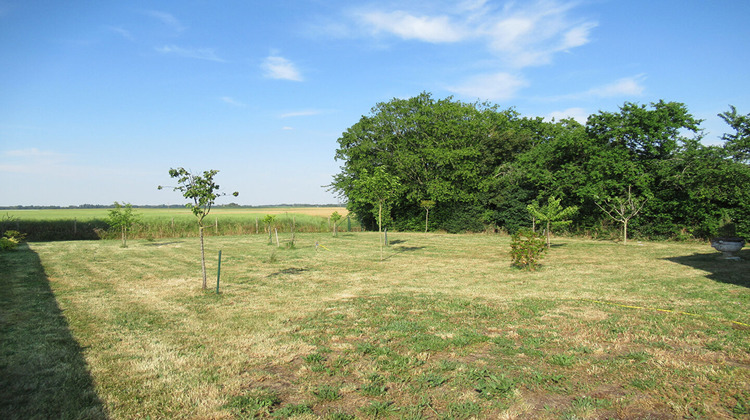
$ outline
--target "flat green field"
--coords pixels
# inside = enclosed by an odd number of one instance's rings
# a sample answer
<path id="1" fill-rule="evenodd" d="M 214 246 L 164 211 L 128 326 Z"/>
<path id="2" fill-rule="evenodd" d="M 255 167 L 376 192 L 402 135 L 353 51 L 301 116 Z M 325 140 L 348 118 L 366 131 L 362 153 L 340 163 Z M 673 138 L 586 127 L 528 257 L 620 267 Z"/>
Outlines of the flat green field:
<path id="1" fill-rule="evenodd" d="M 0 418 L 130 418 L 465 419 L 596 419 L 749 418 L 750 405 L 750 250 L 741 251 L 742 261 L 718 260 L 719 254 L 704 243 L 633 243 L 629 245 L 557 237 L 538 272 L 527 272 L 510 267 L 508 236 L 393 233 L 381 260 L 377 233 L 316 234 L 302 233 L 293 248 L 268 244 L 266 235 L 207 237 L 211 290 L 201 291 L 199 242 L 194 238 L 131 241 L 125 249 L 116 240 L 30 243 L 13 252 L 0 252 Z M 222 251 L 220 294 L 215 291 L 218 250 Z"/>
<path id="2" fill-rule="evenodd" d="M 263 217 L 269 214 L 273 215 L 280 214 L 300 214 L 314 216 L 329 217 L 335 210 L 344 217 L 349 212 L 343 207 L 259 207 L 255 208 L 215 208 L 211 210 L 210 217 L 235 217 L 239 216 L 256 217 Z M 82 221 L 107 218 L 109 209 L 101 208 L 99 209 L 50 209 L 28 210 L 1 210 L 0 215 L 21 220 L 71 220 L 75 219 Z M 184 208 L 135 208 L 135 212 L 142 215 L 145 220 L 166 219 L 177 217 L 194 217 L 188 209 Z"/>

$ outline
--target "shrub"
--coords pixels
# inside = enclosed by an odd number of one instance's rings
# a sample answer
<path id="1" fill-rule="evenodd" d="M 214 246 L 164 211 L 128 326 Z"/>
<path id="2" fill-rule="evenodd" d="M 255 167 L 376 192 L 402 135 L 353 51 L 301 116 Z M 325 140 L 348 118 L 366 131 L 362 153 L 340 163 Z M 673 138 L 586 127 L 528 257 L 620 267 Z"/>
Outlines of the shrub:
<path id="1" fill-rule="evenodd" d="M 521 229 L 512 236 L 511 251 L 512 265 L 532 271 L 535 270 L 546 249 L 545 240 L 531 230 L 525 229 Z"/>
<path id="2" fill-rule="evenodd" d="M 25 240 L 26 235 L 14 230 L 6 230 L 2 238 L 0 236 L 0 250 L 14 250 L 19 244 Z"/>

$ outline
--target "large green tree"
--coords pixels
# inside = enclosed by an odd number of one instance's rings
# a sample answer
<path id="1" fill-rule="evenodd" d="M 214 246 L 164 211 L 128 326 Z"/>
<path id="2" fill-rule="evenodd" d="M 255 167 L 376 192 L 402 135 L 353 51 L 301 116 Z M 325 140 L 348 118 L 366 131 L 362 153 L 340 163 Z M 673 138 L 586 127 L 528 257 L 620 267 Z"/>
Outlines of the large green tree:
<path id="1" fill-rule="evenodd" d="M 494 106 L 483 104 L 468 104 L 448 99 L 434 100 L 428 92 L 409 99 L 396 99 L 376 105 L 368 116 L 364 116 L 338 138 L 339 146 L 336 153 L 336 159 L 344 162 L 340 173 L 333 178 L 332 188 L 348 199 L 350 210 L 356 213 L 366 225 L 374 226 L 374 220 L 370 217 L 372 204 L 350 199 L 357 179 L 361 179 L 363 171 L 378 167 L 399 179 L 405 190 L 398 201 L 392 203 L 392 211 L 401 228 L 416 229 L 422 226 L 422 213 L 413 203 L 427 197 L 437 202 L 432 221 L 444 226 L 449 218 L 461 218 L 456 209 L 475 207 L 480 204 L 480 192 L 486 188 L 486 180 L 494 170 L 484 159 L 498 160 L 502 155 L 513 155 L 512 146 L 504 150 L 499 145 L 490 153 L 487 146 L 493 142 L 501 144 L 508 127 L 518 117 L 514 111 L 499 112 Z"/>
<path id="2" fill-rule="evenodd" d="M 734 131 L 734 133 L 725 133 L 721 138 L 726 142 L 724 146 L 733 158 L 739 162 L 750 163 L 750 114 L 743 115 L 738 113 L 735 107 L 730 105 L 730 110 L 722 113 L 718 114 Z"/>
<path id="3" fill-rule="evenodd" d="M 196 217 L 198 222 L 201 253 L 202 279 L 202 287 L 205 291 L 207 287 L 207 276 L 205 259 L 204 240 L 204 227 L 203 220 L 209 214 L 217 198 L 225 194 L 219 192 L 220 186 L 214 182 L 214 176 L 220 171 L 216 170 L 203 171 L 203 174 L 193 173 L 181 167 L 176 169 L 169 169 L 169 176 L 177 180 L 178 185 L 172 188 L 182 193 L 184 197 L 190 200 L 186 205 Z M 239 192 L 235 192 L 231 195 L 238 196 Z M 162 189 L 163 185 L 157 188 Z"/>
<path id="4" fill-rule="evenodd" d="M 488 226 L 496 226 L 512 232 L 529 225 L 528 206 L 539 196 L 564 197 L 563 207 L 577 206 L 580 210 L 572 217 L 573 228 L 587 231 L 610 230 L 612 222 L 604 209 L 613 213 L 613 207 L 604 204 L 619 203 L 629 190 L 640 198 L 638 216 L 628 218 L 628 231 L 651 237 L 710 236 L 719 220 L 731 218 L 742 231 L 750 203 L 744 188 L 750 155 L 750 115 L 742 115 L 733 107 L 720 115 L 731 127 L 723 146 L 704 146 L 701 141 L 700 121 L 692 116 L 684 104 L 662 100 L 648 104 L 625 103 L 616 110 L 601 110 L 589 117 L 585 126 L 573 120 L 549 121 L 539 117 L 520 117 L 514 109 L 502 110 L 489 103 L 464 103 L 451 99 L 435 99 L 426 92 L 415 97 L 380 103 L 339 137 L 336 158 L 344 163 L 330 186 L 348 201 L 349 210 L 359 215 L 365 227 L 377 227 L 376 204 L 356 197 L 356 184 L 365 172 L 378 167 L 399 179 L 404 191 L 388 203 L 397 229 L 424 230 L 425 216 L 415 204 L 427 197 L 437 203 L 430 211 L 430 225 L 450 232 L 482 229 Z M 613 218 L 616 223 L 623 224 L 624 215 Z"/>

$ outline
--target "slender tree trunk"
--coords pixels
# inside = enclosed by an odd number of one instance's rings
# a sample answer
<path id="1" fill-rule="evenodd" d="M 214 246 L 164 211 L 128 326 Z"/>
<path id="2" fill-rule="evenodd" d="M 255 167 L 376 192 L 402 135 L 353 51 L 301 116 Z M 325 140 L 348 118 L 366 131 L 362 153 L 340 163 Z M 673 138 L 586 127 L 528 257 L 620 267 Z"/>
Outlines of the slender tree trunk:
<path id="1" fill-rule="evenodd" d="M 551 231 L 551 223 L 548 219 L 547 223 L 546 234 L 547 244 L 547 248 L 550 248 L 551 244 L 550 233 L 551 235 L 550 229 Z"/>
<path id="2" fill-rule="evenodd" d="M 201 254 L 202 274 L 203 278 L 202 287 L 204 290 L 207 289 L 207 275 L 206 270 L 205 255 L 204 244 L 203 225 L 199 226 L 199 231 L 201 250 Z"/>
<path id="3" fill-rule="evenodd" d="M 380 256 L 381 262 L 383 259 L 383 245 L 384 239 L 383 241 L 382 226 L 382 202 L 379 202 L 378 223 L 380 238 Z"/>
<path id="4" fill-rule="evenodd" d="M 628 219 L 624 219 L 623 222 L 623 226 L 624 240 L 623 244 L 626 245 L 627 245 L 627 235 Z"/>
<path id="5" fill-rule="evenodd" d="M 428 225 L 429 213 L 429 209 L 426 209 L 426 218 L 425 229 L 425 233 L 429 232 L 428 231 Z"/>
<path id="6" fill-rule="evenodd" d="M 121 234 L 122 232 L 122 248 L 127 247 L 126 240 L 126 228 L 127 227 L 123 226 L 120 228 L 122 229 Z"/>

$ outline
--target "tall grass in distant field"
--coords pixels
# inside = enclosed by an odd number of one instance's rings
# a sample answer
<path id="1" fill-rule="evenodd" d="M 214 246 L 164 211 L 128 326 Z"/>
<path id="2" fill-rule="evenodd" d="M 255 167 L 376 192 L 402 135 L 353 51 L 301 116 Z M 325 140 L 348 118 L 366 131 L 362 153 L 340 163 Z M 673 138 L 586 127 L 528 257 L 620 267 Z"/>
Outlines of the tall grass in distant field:
<path id="1" fill-rule="evenodd" d="M 26 233 L 28 241 L 69 240 L 114 239 L 119 237 L 119 232 L 111 228 L 107 220 L 107 209 L 88 209 L 76 210 L 61 209 L 55 210 L 21 211 L 7 212 L 0 219 L 0 232 L 11 229 Z M 254 234 L 267 233 L 268 226 L 264 225 L 262 221 L 266 214 L 276 214 L 274 223 L 270 228 L 280 233 L 289 232 L 311 233 L 332 232 L 333 227 L 329 217 L 334 211 L 345 212 L 342 208 L 288 208 L 234 209 L 214 209 L 205 220 L 205 234 L 214 236 Z M 142 214 L 142 220 L 128 232 L 128 237 L 135 239 L 151 239 L 199 236 L 195 217 L 185 209 L 136 209 L 136 213 Z M 345 218 L 338 222 L 340 231 L 362 231 L 359 224 L 354 217 Z"/>

